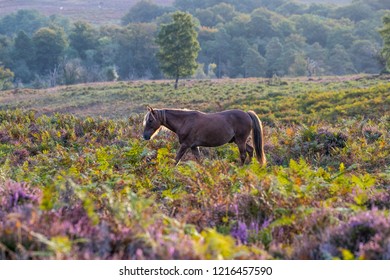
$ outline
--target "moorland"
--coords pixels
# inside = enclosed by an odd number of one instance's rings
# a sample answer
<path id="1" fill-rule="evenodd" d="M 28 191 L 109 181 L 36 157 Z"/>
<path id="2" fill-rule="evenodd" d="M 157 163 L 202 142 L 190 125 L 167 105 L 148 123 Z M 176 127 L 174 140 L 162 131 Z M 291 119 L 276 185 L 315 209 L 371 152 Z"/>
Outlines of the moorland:
<path id="1" fill-rule="evenodd" d="M 130 81 L 83 84 L 43 89 L 14 89 L 0 92 L 0 259 L 390 259 L 390 210 L 389 127 L 390 84 L 388 76 L 359 75 L 339 77 L 248 79 L 182 80 L 178 90 L 174 90 L 170 81 Z M 268 164 L 263 168 L 255 161 L 243 166 L 239 165 L 236 145 L 227 145 L 217 148 L 202 148 L 202 162 L 196 162 L 190 153 L 175 168 L 174 157 L 178 144 L 175 134 L 164 130 L 151 141 L 142 140 L 142 119 L 147 106 L 195 109 L 210 112 L 233 108 L 256 111 L 265 128 L 265 148 Z"/>

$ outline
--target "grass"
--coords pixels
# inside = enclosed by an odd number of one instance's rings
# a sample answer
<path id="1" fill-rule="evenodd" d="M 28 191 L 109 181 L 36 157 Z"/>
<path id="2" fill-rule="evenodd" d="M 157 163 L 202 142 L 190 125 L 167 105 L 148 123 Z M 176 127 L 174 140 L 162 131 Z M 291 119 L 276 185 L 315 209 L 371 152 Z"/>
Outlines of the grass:
<path id="1" fill-rule="evenodd" d="M 157 81 L 102 83 L 60 87 L 40 90 L 22 89 L 3 92 L 0 96 L 0 109 L 12 109 L 19 108 L 36 110 L 40 113 L 51 114 L 56 112 L 67 113 L 72 113 L 79 116 L 100 116 L 112 118 L 122 118 L 134 113 L 144 112 L 147 104 L 157 107 L 177 107 L 207 111 L 212 111 L 232 108 L 249 109 L 255 110 L 261 118 L 266 120 L 301 121 L 305 118 L 312 120 L 325 114 L 327 119 L 356 115 L 361 109 L 369 113 L 364 107 L 374 106 L 378 112 L 371 112 L 370 115 L 381 114 L 388 111 L 389 101 L 388 89 L 389 85 L 386 77 L 375 79 L 369 76 L 356 77 L 352 76 L 343 80 L 330 77 L 315 81 L 309 81 L 294 79 L 275 81 L 262 79 L 210 80 L 193 80 L 183 81 L 179 90 L 175 91 L 169 81 Z M 377 91 L 385 91 L 377 96 Z M 338 108 L 333 108 L 336 103 Z"/>
<path id="2" fill-rule="evenodd" d="M 260 79 L 184 81 L 178 91 L 174 91 L 169 81 L 126 82 L 81 85 L 42 90 L 24 90 L 1 92 L 0 100 L 0 258 L 5 259 L 338 259 L 388 259 L 390 234 L 389 105 L 389 83 L 386 77 L 324 78 L 320 81 L 306 81 L 301 79 L 265 80 Z M 256 162 L 240 167 L 237 148 L 232 144 L 212 149 L 202 149 L 203 159 L 201 164 L 194 161 L 190 152 L 175 169 L 174 158 L 178 145 L 175 135 L 164 131 L 152 141 L 142 141 L 142 118 L 146 104 L 158 107 L 182 107 L 212 111 L 230 108 L 254 109 L 265 125 L 265 147 L 268 163 L 264 169 Z"/>

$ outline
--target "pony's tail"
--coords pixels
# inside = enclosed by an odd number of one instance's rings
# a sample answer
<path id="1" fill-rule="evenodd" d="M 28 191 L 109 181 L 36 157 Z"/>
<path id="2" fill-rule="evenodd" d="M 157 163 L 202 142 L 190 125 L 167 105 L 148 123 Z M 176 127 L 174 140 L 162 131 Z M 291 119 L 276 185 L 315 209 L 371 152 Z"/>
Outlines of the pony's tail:
<path id="1" fill-rule="evenodd" d="M 264 151 L 264 137 L 262 124 L 260 120 L 254 111 L 248 111 L 249 116 L 251 117 L 253 126 L 252 133 L 254 147 L 255 149 L 256 157 L 260 164 L 264 166 L 266 165 L 266 159 Z"/>

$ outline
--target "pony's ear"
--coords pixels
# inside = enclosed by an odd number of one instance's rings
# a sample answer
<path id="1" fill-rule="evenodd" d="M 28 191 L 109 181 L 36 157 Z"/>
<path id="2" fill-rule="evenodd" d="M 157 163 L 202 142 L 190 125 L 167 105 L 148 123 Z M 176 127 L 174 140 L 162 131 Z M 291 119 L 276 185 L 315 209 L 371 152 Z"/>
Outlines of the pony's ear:
<path id="1" fill-rule="evenodd" d="M 152 113 L 154 113 L 154 109 L 152 107 L 148 106 L 147 107 L 148 111 Z"/>

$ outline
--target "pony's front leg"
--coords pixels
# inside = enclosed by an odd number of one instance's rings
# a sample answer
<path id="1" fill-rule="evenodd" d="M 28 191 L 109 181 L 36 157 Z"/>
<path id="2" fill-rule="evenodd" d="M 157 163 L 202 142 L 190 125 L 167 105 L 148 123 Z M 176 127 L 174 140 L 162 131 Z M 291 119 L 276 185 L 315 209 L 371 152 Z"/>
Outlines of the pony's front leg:
<path id="1" fill-rule="evenodd" d="M 175 159 L 176 163 L 176 166 L 180 161 L 181 159 L 189 147 L 189 146 L 185 144 L 181 144 L 181 145 L 178 151 Z"/>

